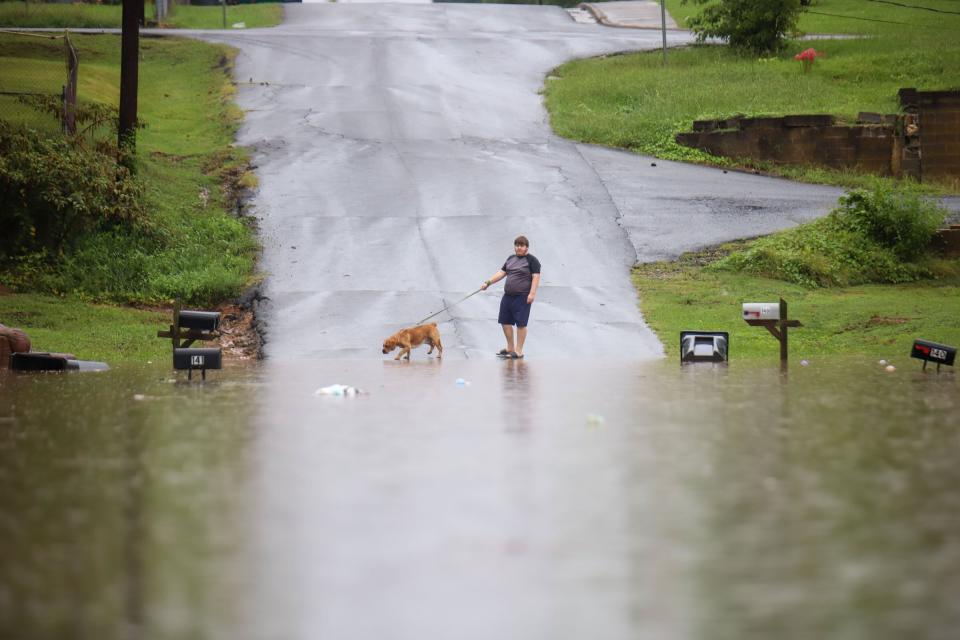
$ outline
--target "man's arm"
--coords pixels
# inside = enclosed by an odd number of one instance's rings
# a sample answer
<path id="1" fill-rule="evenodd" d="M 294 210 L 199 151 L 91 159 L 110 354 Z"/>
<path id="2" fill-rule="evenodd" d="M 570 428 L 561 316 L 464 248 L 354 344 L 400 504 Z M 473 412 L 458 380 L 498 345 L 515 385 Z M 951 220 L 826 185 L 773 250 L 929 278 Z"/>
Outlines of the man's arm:
<path id="1" fill-rule="evenodd" d="M 499 269 L 491 278 L 487 280 L 481 285 L 480 289 L 483 290 L 487 289 L 492 284 L 497 282 L 502 279 L 507 275 L 505 271 Z"/>
<path id="2" fill-rule="evenodd" d="M 541 276 L 539 272 L 532 275 L 531 289 L 528 295 L 527 299 L 527 303 L 530 304 L 534 301 L 540 280 Z"/>

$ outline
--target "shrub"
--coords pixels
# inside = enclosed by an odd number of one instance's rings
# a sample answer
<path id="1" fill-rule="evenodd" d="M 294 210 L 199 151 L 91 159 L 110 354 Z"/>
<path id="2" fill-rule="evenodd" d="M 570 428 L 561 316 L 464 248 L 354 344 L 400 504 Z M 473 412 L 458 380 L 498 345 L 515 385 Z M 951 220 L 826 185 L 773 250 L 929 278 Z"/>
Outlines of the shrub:
<path id="1" fill-rule="evenodd" d="M 143 220 L 144 210 L 141 189 L 126 169 L 119 167 L 110 155 L 80 145 L 60 136 L 50 136 L 0 121 L 0 199 L 3 203 L 0 213 L 0 256 L 11 257 L 40 252 L 50 256 L 60 256 L 87 233 L 104 228 L 135 224 Z"/>
<path id="2" fill-rule="evenodd" d="M 688 20 L 688 25 L 695 34 L 699 43 L 713 37 L 729 42 L 731 47 L 758 55 L 766 55 L 783 49 L 786 37 L 795 30 L 801 11 L 801 0 L 690 0 L 697 4 L 706 5 L 701 12 Z"/>
<path id="3" fill-rule="evenodd" d="M 929 199 L 924 197 L 915 190 L 907 188 L 896 191 L 878 182 L 871 190 L 857 189 L 840 198 L 838 207 L 831 215 L 835 216 L 842 227 L 867 236 L 884 246 L 892 249 L 900 259 L 908 260 L 918 257 L 926 250 L 934 233 L 944 221 L 946 212 Z"/>
<path id="4" fill-rule="evenodd" d="M 943 220 L 946 212 L 910 188 L 895 191 L 878 182 L 871 190 L 855 190 L 840 198 L 839 205 L 829 216 L 805 225 L 751 242 L 746 249 L 732 254 L 710 265 L 709 269 L 738 271 L 813 287 L 844 286 L 871 283 L 902 283 L 954 273 L 956 268 L 925 255 L 933 234 Z"/>

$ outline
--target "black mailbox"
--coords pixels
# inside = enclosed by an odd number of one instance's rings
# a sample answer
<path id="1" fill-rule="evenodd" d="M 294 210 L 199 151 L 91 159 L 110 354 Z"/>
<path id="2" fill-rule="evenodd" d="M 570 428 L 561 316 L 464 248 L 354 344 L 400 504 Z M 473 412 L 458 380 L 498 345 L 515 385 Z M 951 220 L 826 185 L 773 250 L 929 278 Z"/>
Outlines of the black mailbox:
<path id="1" fill-rule="evenodd" d="M 200 370 L 204 379 L 206 369 L 221 369 L 222 363 L 222 353 L 220 348 L 175 348 L 173 358 L 174 368 L 177 370 L 187 370 L 192 378 L 192 370 Z"/>
<path id="2" fill-rule="evenodd" d="M 180 328 L 193 329 L 200 331 L 214 331 L 218 329 L 221 316 L 220 312 L 211 312 L 187 310 L 180 310 L 178 318 L 178 324 Z"/>
<path id="3" fill-rule="evenodd" d="M 728 358 L 729 333 L 725 332 L 695 331 L 683 331 L 680 335 L 680 347 L 681 363 L 692 362 L 726 362 Z"/>
<path id="4" fill-rule="evenodd" d="M 220 369 L 222 356 L 220 348 L 191 348 L 194 341 L 206 341 L 215 339 L 222 313 L 217 312 L 186 310 L 181 310 L 179 300 L 174 304 L 173 323 L 167 331 L 158 331 L 157 337 L 172 339 L 174 370 L 188 370 L 188 377 L 192 378 L 192 370 L 201 370 L 204 380 L 206 369 Z"/>
<path id="5" fill-rule="evenodd" d="M 10 365 L 13 370 L 24 371 L 97 371 L 109 369 L 107 363 L 72 359 L 63 354 L 43 352 L 12 353 Z"/>
<path id="6" fill-rule="evenodd" d="M 67 369 L 67 358 L 63 356 L 44 352 L 29 352 L 27 353 L 15 353 L 11 355 L 10 365 L 13 370 L 26 371 L 62 371 Z"/>
<path id="7" fill-rule="evenodd" d="M 954 347 L 920 339 L 916 339 L 913 344 L 910 356 L 924 361 L 924 368 L 927 362 L 935 362 L 938 366 L 942 364 L 950 366 L 954 365 L 957 349 Z"/>

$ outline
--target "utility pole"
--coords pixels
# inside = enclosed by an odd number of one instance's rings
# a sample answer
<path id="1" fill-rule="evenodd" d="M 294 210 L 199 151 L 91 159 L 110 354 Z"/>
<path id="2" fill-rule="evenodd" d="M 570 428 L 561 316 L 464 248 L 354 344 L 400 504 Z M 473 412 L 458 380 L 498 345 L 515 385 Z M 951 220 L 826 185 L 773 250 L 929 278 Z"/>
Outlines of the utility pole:
<path id="1" fill-rule="evenodd" d="M 659 0 L 661 10 L 662 32 L 663 61 L 663 66 L 667 66 L 667 39 L 666 35 L 665 4 L 665 0 Z"/>
<path id="2" fill-rule="evenodd" d="M 135 152 L 136 140 L 138 74 L 139 40 L 139 30 L 143 0 L 122 0 L 122 25 L 120 90 L 118 144 L 122 152 L 131 153 Z"/>

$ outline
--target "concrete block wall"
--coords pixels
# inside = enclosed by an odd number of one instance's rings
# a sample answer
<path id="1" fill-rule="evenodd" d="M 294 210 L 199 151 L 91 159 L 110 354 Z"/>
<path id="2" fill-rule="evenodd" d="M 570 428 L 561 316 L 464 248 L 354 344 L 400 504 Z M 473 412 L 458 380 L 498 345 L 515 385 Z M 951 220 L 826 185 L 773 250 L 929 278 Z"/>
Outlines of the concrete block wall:
<path id="1" fill-rule="evenodd" d="M 721 121 L 696 121 L 693 132 L 678 134 L 676 138 L 680 144 L 701 149 L 720 156 L 765 160 L 786 164 L 812 164 L 838 168 L 858 168 L 862 171 L 886 175 L 896 175 L 899 163 L 893 162 L 898 143 L 896 123 L 887 122 L 853 126 L 837 125 L 830 115 L 801 115 L 772 118 L 744 118 Z"/>
<path id="2" fill-rule="evenodd" d="M 948 228 L 939 230 L 933 240 L 932 247 L 936 250 L 942 253 L 945 257 L 952 258 L 956 258 L 960 257 L 960 225 L 952 225 Z"/>
<path id="3" fill-rule="evenodd" d="M 913 89 L 901 89 L 899 93 L 901 105 L 905 111 L 916 113 L 919 127 L 921 171 L 923 178 L 960 179 L 960 91 L 942 91 L 920 92 Z"/>
<path id="4" fill-rule="evenodd" d="M 830 115 L 799 115 L 774 118 L 749 118 L 735 117 L 724 120 L 695 121 L 692 132 L 677 134 L 676 142 L 720 156 L 771 161 L 776 163 L 818 165 L 841 169 L 852 168 L 874 174 L 930 180 L 960 181 L 960 91 L 919 92 L 914 89 L 901 89 L 899 95 L 904 114 L 880 114 L 860 113 L 857 125 L 838 125 Z"/>

